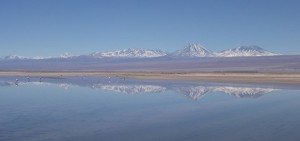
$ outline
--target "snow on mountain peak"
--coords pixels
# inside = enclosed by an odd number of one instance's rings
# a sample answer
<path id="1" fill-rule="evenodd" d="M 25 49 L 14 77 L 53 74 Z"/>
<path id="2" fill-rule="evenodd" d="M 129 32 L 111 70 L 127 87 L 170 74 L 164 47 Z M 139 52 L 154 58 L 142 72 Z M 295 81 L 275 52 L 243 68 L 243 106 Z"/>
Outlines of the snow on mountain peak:
<path id="1" fill-rule="evenodd" d="M 40 60 L 45 59 L 60 58 L 64 58 L 64 59 L 73 57 L 74 56 L 68 53 L 63 53 L 65 54 L 62 54 L 58 56 L 52 57 L 54 56 L 49 56 L 45 57 L 39 56 L 30 57 L 26 56 L 10 55 L 4 57 L 3 59 L 8 60 Z"/>
<path id="2" fill-rule="evenodd" d="M 223 51 L 219 53 L 216 54 L 220 57 L 231 57 L 248 56 L 270 56 L 277 55 L 277 54 L 272 53 L 261 48 L 262 47 L 254 46 L 241 46 L 239 47 Z"/>
<path id="3" fill-rule="evenodd" d="M 190 44 L 182 49 L 178 50 L 171 54 L 172 56 L 185 57 L 211 57 L 215 56 L 214 52 L 211 51 L 202 46 L 203 45 L 192 43 L 194 44 Z"/>
<path id="4" fill-rule="evenodd" d="M 14 55 L 7 55 L 9 56 L 5 56 L 4 59 L 6 60 L 10 60 L 21 59 L 25 59 L 26 57 Z"/>
<path id="5" fill-rule="evenodd" d="M 134 48 L 131 48 L 127 49 L 121 50 L 109 52 L 96 52 L 91 54 L 91 56 L 99 58 L 108 57 L 116 57 L 133 58 L 133 57 L 140 58 L 146 58 L 155 57 L 159 57 L 167 55 L 167 53 L 163 51 L 159 50 L 143 49 Z"/>
<path id="6" fill-rule="evenodd" d="M 263 51 L 265 50 L 261 48 L 261 47 L 253 45 L 254 46 L 241 46 L 234 49 L 238 50 L 249 51 L 255 50 L 258 51 Z"/>
<path id="7" fill-rule="evenodd" d="M 65 53 L 60 55 L 59 58 L 70 58 L 74 56 L 67 52 Z"/>
<path id="8" fill-rule="evenodd" d="M 45 57 L 35 56 L 37 57 L 29 57 L 23 56 L 13 55 L 9 55 L 7 56 L 6 56 L 2 59 L 9 60 L 17 60 L 32 59 L 45 59 Z"/>

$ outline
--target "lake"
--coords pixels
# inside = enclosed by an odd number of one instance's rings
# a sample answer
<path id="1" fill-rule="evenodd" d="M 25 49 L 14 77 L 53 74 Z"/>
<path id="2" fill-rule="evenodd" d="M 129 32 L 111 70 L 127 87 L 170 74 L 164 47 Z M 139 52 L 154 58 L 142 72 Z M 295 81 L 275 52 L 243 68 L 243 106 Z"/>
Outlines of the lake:
<path id="1" fill-rule="evenodd" d="M 0 76 L 0 141 L 7 141 L 83 141 L 155 141 L 197 141 L 201 140 L 206 141 L 264 141 L 268 140 L 277 141 L 300 141 L 300 86 L 294 85 L 252 84 L 207 83 L 203 82 L 175 81 L 140 80 L 117 77 L 83 76 L 53 77 L 30 76 Z"/>

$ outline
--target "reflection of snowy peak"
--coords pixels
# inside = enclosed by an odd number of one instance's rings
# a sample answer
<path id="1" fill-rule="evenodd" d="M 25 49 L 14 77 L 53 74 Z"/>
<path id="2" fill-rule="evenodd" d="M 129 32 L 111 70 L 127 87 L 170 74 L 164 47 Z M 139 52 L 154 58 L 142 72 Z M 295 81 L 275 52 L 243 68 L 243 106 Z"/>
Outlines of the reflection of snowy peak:
<path id="1" fill-rule="evenodd" d="M 61 83 L 63 84 L 59 84 L 59 87 L 64 89 L 67 90 L 71 88 L 72 86 L 72 85 L 65 83 Z"/>
<path id="2" fill-rule="evenodd" d="M 111 91 L 124 93 L 129 94 L 135 94 L 152 93 L 160 93 L 165 91 L 166 89 L 165 87 L 152 85 L 104 85 L 98 84 L 100 85 L 93 85 L 92 88 L 96 88 L 104 90 L 109 90 Z"/>
<path id="3" fill-rule="evenodd" d="M 272 53 L 265 50 L 257 46 L 240 46 L 242 47 L 238 47 L 233 49 L 226 50 L 219 53 L 218 52 L 218 56 L 223 57 L 230 57 L 247 56 L 269 56 L 278 55 L 273 53 Z"/>
<path id="4" fill-rule="evenodd" d="M 0 82 L 0 86 L 12 86 L 16 84 L 17 83 L 5 81 L 4 82 Z"/>
<path id="5" fill-rule="evenodd" d="M 98 58 L 109 57 L 115 57 L 138 58 L 145 58 L 158 57 L 165 56 L 167 53 L 163 51 L 159 50 L 143 49 L 138 49 L 128 48 L 130 49 L 118 50 L 120 51 L 106 52 L 96 52 L 91 54 L 91 56 Z"/>
<path id="6" fill-rule="evenodd" d="M 193 100 L 201 99 L 203 97 L 208 93 L 211 92 L 211 88 L 202 86 L 198 86 L 196 87 L 181 87 L 176 89 L 176 91 L 183 94 L 187 97 Z"/>
<path id="7" fill-rule="evenodd" d="M 61 79 L 54 79 L 50 77 L 49 78 L 45 77 L 45 78 L 41 80 L 40 77 L 32 76 L 20 76 L 16 77 L 4 77 L 2 82 L 0 76 L 0 87 L 13 86 L 17 86 L 30 84 L 35 85 L 56 85 L 61 88 L 68 90 L 74 86 L 78 86 L 87 87 L 94 89 L 105 90 L 122 93 L 131 94 L 157 93 L 162 93 L 166 91 L 171 91 L 179 93 L 190 99 L 197 100 L 202 98 L 206 95 L 212 92 L 219 92 L 234 96 L 241 98 L 256 98 L 268 93 L 270 93 L 279 89 L 271 88 L 259 88 L 252 86 L 247 87 L 244 85 L 240 86 L 236 85 L 232 86 L 233 85 L 209 84 L 203 84 L 174 82 L 154 81 L 138 80 L 130 79 L 122 80 L 117 77 L 92 77 L 87 76 L 83 77 L 70 77 L 68 80 L 68 76 Z"/>
<path id="8" fill-rule="evenodd" d="M 271 92 L 275 90 L 276 89 L 266 88 L 257 88 L 239 87 L 226 87 L 208 86 L 198 86 L 194 87 L 184 87 L 176 88 L 175 90 L 179 93 L 183 94 L 187 97 L 194 100 L 200 99 L 206 95 L 207 94 L 214 91 L 215 92 L 220 92 L 235 96 L 242 98 L 256 98 L 263 95 Z"/>
<path id="9" fill-rule="evenodd" d="M 232 95 L 243 98 L 255 98 L 261 96 L 261 95 L 269 93 L 275 90 L 276 89 L 266 88 L 253 88 L 237 87 L 218 87 L 213 90 L 215 91 L 219 91 L 227 94 Z"/>
<path id="10" fill-rule="evenodd" d="M 171 56 L 178 57 L 212 57 L 216 55 L 211 51 L 198 44 L 191 44 L 187 46 L 180 50 L 178 50 L 171 54 Z"/>

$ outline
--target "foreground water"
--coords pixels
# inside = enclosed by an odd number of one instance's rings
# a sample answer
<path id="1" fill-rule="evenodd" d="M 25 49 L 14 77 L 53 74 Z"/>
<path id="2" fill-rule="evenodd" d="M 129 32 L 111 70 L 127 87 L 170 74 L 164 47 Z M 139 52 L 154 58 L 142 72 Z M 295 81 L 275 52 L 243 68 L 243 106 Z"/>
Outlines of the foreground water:
<path id="1" fill-rule="evenodd" d="M 239 141 L 243 140 L 256 141 L 270 140 L 275 141 L 300 141 L 300 99 L 299 86 L 281 85 L 228 84 L 195 82 L 153 81 L 138 80 L 113 77 L 38 77 L 5 76 L 0 78 L 0 141 L 46 141 L 50 140 L 73 141 L 91 140 L 112 141 L 151 141 L 155 140 L 190 141 Z"/>

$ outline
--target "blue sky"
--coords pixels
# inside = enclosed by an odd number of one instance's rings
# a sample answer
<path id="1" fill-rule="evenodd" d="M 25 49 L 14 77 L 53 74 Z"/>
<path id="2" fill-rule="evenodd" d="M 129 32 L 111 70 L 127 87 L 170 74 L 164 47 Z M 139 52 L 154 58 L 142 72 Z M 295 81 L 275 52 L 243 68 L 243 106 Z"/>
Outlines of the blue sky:
<path id="1" fill-rule="evenodd" d="M 4 56 L 12 54 L 27 56 L 44 56 L 57 55 L 66 52 L 77 55 L 82 54 L 87 54 L 97 51 L 110 51 L 128 48 L 139 48 L 160 49 L 172 52 L 190 43 L 199 43 L 211 50 L 215 51 L 219 51 L 244 45 L 257 45 L 268 50 L 276 53 L 291 54 L 300 54 L 300 15 L 299 0 L 0 0 L 0 56 Z"/>

